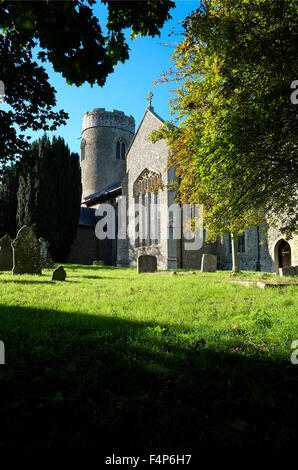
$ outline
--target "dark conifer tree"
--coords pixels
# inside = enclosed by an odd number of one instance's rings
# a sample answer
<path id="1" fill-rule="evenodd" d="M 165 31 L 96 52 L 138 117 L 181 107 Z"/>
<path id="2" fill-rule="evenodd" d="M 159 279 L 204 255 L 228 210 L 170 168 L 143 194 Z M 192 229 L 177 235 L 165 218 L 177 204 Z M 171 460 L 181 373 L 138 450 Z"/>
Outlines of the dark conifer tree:
<path id="1" fill-rule="evenodd" d="M 20 177 L 18 196 L 18 208 L 17 221 L 19 229 L 23 224 L 32 225 L 38 237 L 44 237 L 50 244 L 49 250 L 55 261 L 65 261 L 76 234 L 80 211 L 81 193 L 81 177 L 78 154 L 71 153 L 63 138 L 53 138 L 52 142 L 45 136 L 33 145 L 32 152 L 37 152 L 36 157 L 31 159 L 36 163 L 28 170 L 24 171 Z"/>
<path id="2" fill-rule="evenodd" d="M 2 179 L 0 183 L 0 239 L 3 235 L 8 234 L 13 238 L 15 237 L 17 230 L 16 220 L 17 204 L 18 180 L 18 173 L 16 168 L 12 168 L 7 171 L 5 175 Z"/>

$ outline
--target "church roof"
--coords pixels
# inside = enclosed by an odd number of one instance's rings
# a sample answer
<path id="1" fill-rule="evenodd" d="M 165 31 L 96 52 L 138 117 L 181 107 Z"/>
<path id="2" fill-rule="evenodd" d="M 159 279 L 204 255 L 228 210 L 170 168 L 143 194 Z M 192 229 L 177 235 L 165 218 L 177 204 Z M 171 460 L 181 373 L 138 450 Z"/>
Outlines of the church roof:
<path id="1" fill-rule="evenodd" d="M 126 155 L 129 153 L 130 148 L 131 148 L 138 133 L 141 127 L 146 116 L 149 112 L 159 120 L 161 124 L 164 124 L 165 121 L 156 113 L 155 112 L 153 106 L 149 106 L 151 107 L 147 107 L 142 119 L 139 125 L 137 130 L 134 135 L 127 150 Z"/>
<path id="2" fill-rule="evenodd" d="M 92 194 L 84 198 L 84 203 L 88 206 L 96 204 L 101 201 L 110 197 L 114 195 L 114 196 L 118 194 L 121 189 L 122 186 L 120 181 L 111 185 L 98 192 Z"/>

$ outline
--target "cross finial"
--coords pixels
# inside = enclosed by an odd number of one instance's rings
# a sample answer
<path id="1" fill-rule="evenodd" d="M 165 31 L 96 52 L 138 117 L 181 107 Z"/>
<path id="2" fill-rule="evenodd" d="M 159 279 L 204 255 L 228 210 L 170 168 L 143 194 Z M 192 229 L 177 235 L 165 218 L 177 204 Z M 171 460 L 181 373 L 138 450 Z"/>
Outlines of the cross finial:
<path id="1" fill-rule="evenodd" d="M 148 102 L 148 108 L 149 108 L 151 107 L 151 103 L 153 95 L 154 94 L 150 91 L 147 98 Z"/>

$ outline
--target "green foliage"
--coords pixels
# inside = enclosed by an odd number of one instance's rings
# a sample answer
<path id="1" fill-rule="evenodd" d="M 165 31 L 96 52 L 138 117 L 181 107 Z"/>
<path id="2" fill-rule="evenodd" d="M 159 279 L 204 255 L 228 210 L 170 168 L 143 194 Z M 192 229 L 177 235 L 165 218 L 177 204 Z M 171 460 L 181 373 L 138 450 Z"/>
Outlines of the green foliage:
<path id="1" fill-rule="evenodd" d="M 28 141 L 31 137 L 25 137 L 24 131 L 41 129 L 54 131 L 59 126 L 66 123 L 68 116 L 64 111 L 52 111 L 56 103 L 55 90 L 48 82 L 48 76 L 43 67 L 39 66 L 32 56 L 32 49 L 35 43 L 31 41 L 26 47 L 19 44 L 19 37 L 13 28 L 11 33 L 0 34 L 0 48 L 1 78 L 5 85 L 5 101 L 12 107 L 7 111 L 0 109 L 0 175 L 14 162 L 22 158 L 23 164 L 30 148 Z M 1 11 L 4 7 L 0 5 L 0 26 L 1 24 Z M 11 2 L 16 5 L 20 2 Z"/>
<path id="2" fill-rule="evenodd" d="M 296 0 L 204 0 L 197 11 L 185 20 L 182 42 L 176 47 L 173 57 L 175 68 L 160 81 L 173 80 L 178 86 L 170 106 L 180 122 L 176 128 L 167 124 L 152 139 L 166 138 L 172 149 L 172 164 L 181 180 L 180 198 L 192 202 L 199 202 L 205 205 L 206 226 L 212 236 L 229 230 L 240 234 L 244 227 L 259 224 L 264 216 L 275 221 L 281 229 L 289 235 L 297 229 L 297 127 L 296 110 L 290 100 L 290 83 L 298 76 L 296 45 L 298 41 L 297 14 Z"/>
<path id="3" fill-rule="evenodd" d="M 0 172 L 7 165 L 21 157 L 25 150 L 30 150 L 27 140 L 22 132 L 26 130 L 56 130 L 58 126 L 65 124 L 68 115 L 63 110 L 57 111 L 52 110 L 56 103 L 55 90 L 49 83 L 45 69 L 33 59 L 33 50 L 38 46 L 38 60 L 51 62 L 56 72 L 60 72 L 69 84 L 81 85 L 86 82 L 103 86 L 108 75 L 113 72 L 114 67 L 119 61 L 124 62 L 129 56 L 129 48 L 122 30 L 126 28 L 132 28 L 132 34 L 150 35 L 155 37 L 166 20 L 170 18 L 169 11 L 175 5 L 171 0 L 127 2 L 106 1 L 108 12 L 107 32 L 104 34 L 97 17 L 93 14 L 92 5 L 96 2 L 88 0 L 79 0 L 59 2 L 48 0 L 31 2 L 0 0 L 0 61 L 1 65 L 0 78 L 5 84 L 6 102 L 13 108 L 6 112 L 0 109 Z"/>
<path id="4" fill-rule="evenodd" d="M 18 229 L 25 225 L 32 226 L 38 236 L 46 239 L 50 245 L 49 249 L 54 259 L 58 261 L 65 260 L 76 234 L 80 211 L 81 195 L 81 176 L 79 164 L 79 156 L 70 152 L 68 147 L 62 138 L 54 138 L 51 143 L 47 137 L 43 138 L 33 145 L 31 159 L 35 163 L 28 167 L 24 167 L 20 175 L 18 195 L 18 206 L 17 217 Z"/>

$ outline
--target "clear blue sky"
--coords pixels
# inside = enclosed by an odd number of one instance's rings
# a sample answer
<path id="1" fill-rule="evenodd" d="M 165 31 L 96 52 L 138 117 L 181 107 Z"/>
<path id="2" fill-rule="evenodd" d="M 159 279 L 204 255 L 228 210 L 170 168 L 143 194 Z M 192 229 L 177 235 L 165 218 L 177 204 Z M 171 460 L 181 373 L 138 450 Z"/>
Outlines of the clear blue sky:
<path id="1" fill-rule="evenodd" d="M 84 113 L 98 107 L 109 110 L 118 109 L 135 118 L 137 128 L 148 104 L 146 98 L 150 90 L 154 93 L 152 104 L 156 112 L 164 119 L 169 119 L 169 108 L 168 104 L 170 97 L 169 90 L 172 86 L 160 85 L 153 87 L 152 82 L 160 77 L 161 72 L 168 68 L 170 64 L 170 56 L 173 51 L 173 47 L 167 47 L 159 43 L 168 42 L 179 42 L 179 36 L 167 37 L 170 31 L 174 26 L 177 31 L 182 31 L 182 27 L 177 23 L 186 17 L 188 13 L 198 8 L 200 1 L 176 0 L 176 8 L 170 12 L 173 19 L 166 22 L 161 32 L 161 36 L 153 38 L 149 37 L 129 41 L 130 51 L 130 58 L 123 64 L 118 64 L 113 73 L 108 76 L 105 86 L 101 87 L 94 85 L 93 89 L 88 83 L 79 87 L 67 85 L 62 75 L 54 72 L 52 67 L 48 64 L 46 68 L 51 83 L 57 91 L 57 109 L 63 109 L 70 115 L 66 126 L 61 126 L 56 132 L 48 133 L 49 137 L 54 134 L 63 136 L 71 150 L 79 153 L 82 117 Z M 106 7 L 100 3 L 95 6 L 94 12 L 99 19 L 101 26 L 106 25 Z M 35 138 L 41 136 L 41 132 L 33 134 Z"/>

